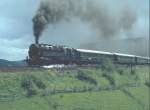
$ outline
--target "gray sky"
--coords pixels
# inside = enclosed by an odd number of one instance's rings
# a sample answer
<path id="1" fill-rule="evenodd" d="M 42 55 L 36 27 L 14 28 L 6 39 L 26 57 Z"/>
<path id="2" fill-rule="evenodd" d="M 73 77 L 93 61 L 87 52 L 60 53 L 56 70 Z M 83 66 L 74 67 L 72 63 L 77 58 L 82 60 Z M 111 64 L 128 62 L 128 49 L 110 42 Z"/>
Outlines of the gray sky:
<path id="1" fill-rule="evenodd" d="M 32 19 L 39 5 L 38 0 L 1 0 L 0 5 L 0 59 L 16 60 L 20 60 L 25 58 L 27 55 L 28 48 L 30 44 L 34 42 L 33 32 L 32 27 Z M 96 33 L 92 27 L 87 24 L 82 22 L 80 19 L 76 18 L 68 22 L 65 21 L 53 26 L 51 24 L 46 30 L 43 34 L 40 40 L 40 42 L 55 44 L 66 45 L 72 47 L 78 48 L 86 42 L 91 43 L 90 41 L 96 42 L 97 40 Z M 114 10 L 111 12 L 117 12 L 121 7 L 126 6 L 124 7 L 129 7 L 137 14 L 137 18 L 136 22 L 131 30 L 129 30 L 130 35 L 121 35 L 120 39 L 135 39 L 141 37 L 139 38 L 147 39 L 149 35 L 148 30 L 149 32 L 149 0 L 103 0 L 103 1 L 109 8 L 109 10 Z M 108 49 L 109 47 L 108 45 L 107 49 L 103 50 L 103 51 L 107 50 L 114 51 L 113 49 L 117 49 L 116 47 L 112 49 Z M 111 40 L 112 41 L 110 44 L 114 42 Z M 127 52 L 125 51 L 120 51 L 123 52 Z M 99 49 L 102 50 L 103 48 Z M 124 47 L 127 48 L 129 47 Z M 133 52 L 128 52 L 131 53 Z"/>

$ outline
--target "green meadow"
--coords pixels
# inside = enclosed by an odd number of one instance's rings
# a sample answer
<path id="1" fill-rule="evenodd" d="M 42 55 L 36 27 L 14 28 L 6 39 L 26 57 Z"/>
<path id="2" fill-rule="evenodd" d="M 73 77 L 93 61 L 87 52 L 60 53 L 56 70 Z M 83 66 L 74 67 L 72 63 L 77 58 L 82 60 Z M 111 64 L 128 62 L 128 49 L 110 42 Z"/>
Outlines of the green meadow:
<path id="1" fill-rule="evenodd" d="M 21 70 L 21 69 L 13 71 L 8 69 L 7 71 L 0 71 L 0 110 L 149 110 L 149 91 L 150 87 L 149 76 L 149 68 L 146 66 L 136 66 L 131 72 L 131 68 L 126 66 L 116 66 L 109 64 L 107 66 L 91 67 L 84 67 L 59 69 L 55 69 L 29 68 Z"/>

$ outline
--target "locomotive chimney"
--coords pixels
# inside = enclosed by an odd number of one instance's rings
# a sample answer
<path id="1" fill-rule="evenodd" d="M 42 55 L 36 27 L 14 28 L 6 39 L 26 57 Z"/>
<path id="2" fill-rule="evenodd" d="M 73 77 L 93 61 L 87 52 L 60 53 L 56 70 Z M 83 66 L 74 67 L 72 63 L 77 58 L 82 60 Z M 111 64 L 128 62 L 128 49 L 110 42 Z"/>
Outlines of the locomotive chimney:
<path id="1" fill-rule="evenodd" d="M 37 35 L 35 38 L 35 44 L 39 44 L 39 37 Z"/>

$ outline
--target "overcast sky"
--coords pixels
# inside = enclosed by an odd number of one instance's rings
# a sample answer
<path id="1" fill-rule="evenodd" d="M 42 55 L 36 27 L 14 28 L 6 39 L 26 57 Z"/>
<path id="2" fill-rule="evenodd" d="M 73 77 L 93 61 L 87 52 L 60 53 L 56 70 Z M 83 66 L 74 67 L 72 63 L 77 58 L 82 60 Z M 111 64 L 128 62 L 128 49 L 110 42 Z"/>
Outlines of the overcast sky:
<path id="1" fill-rule="evenodd" d="M 33 32 L 32 27 L 32 19 L 39 5 L 39 1 L 37 0 L 1 0 L 0 5 L 0 59 L 15 60 L 19 60 L 24 59 L 27 55 L 29 45 L 34 42 Z M 95 36 L 95 32 L 87 25 L 83 24 L 79 19 L 73 19 L 71 22 L 67 23 L 68 22 L 63 22 L 57 25 L 53 26 L 49 26 L 49 27 L 46 31 L 41 38 L 41 42 L 49 43 L 54 44 L 66 45 L 72 47 L 79 47 L 82 42 L 85 42 L 88 38 L 87 43 L 91 36 Z M 132 8 L 136 11 L 138 18 L 136 22 L 135 27 L 135 28 L 131 30 L 135 33 L 140 31 L 141 35 L 137 35 L 137 37 L 143 37 L 148 38 L 149 25 L 149 0 L 126 0 L 126 2 L 121 2 L 125 0 L 103 0 L 112 10 L 116 10 L 123 5 L 124 5 L 128 6 Z"/>

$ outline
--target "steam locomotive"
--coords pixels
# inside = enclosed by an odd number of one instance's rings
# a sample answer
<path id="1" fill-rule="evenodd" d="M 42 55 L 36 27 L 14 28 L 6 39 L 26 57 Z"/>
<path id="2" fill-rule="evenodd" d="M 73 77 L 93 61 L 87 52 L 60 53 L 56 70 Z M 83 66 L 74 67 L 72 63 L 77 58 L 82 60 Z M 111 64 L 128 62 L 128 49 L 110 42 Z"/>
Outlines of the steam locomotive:
<path id="1" fill-rule="evenodd" d="M 70 48 L 63 46 L 56 46 L 45 44 L 32 44 L 29 48 L 28 55 L 29 53 L 29 56 L 28 61 L 29 65 L 36 65 L 38 66 L 54 64 L 66 64 L 64 65 L 72 64 L 83 65 L 96 64 L 100 64 L 104 61 L 109 59 L 110 60 L 114 63 L 123 64 L 128 64 L 141 65 L 150 64 L 150 58 L 138 56 L 125 54 L 114 53 L 98 51 L 89 50 L 79 49 Z"/>

